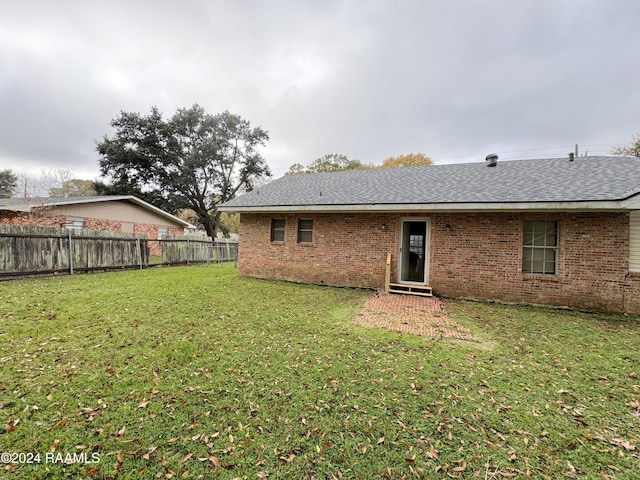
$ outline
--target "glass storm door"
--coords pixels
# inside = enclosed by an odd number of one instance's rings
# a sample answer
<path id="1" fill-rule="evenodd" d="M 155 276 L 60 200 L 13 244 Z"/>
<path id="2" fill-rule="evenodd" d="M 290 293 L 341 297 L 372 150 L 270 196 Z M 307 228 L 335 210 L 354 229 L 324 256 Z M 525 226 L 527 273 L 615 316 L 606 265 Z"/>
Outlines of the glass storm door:
<path id="1" fill-rule="evenodd" d="M 411 283 L 426 284 L 427 280 L 428 262 L 428 224 L 427 220 L 408 219 L 402 221 L 399 258 L 400 260 L 400 282 Z"/>

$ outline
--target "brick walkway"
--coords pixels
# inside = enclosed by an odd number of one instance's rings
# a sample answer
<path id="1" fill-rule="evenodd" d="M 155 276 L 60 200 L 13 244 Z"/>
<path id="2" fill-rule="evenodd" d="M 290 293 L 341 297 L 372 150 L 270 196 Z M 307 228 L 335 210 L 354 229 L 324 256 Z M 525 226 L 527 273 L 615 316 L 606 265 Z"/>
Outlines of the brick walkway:
<path id="1" fill-rule="evenodd" d="M 385 329 L 390 331 L 413 334 L 421 336 L 437 338 L 452 338 L 466 340 L 473 340 L 473 336 L 467 328 L 460 325 L 446 315 L 444 302 L 436 297 L 424 297 L 418 296 L 378 293 L 367 301 L 359 313 L 355 315 L 353 320 L 357 325 Z"/>

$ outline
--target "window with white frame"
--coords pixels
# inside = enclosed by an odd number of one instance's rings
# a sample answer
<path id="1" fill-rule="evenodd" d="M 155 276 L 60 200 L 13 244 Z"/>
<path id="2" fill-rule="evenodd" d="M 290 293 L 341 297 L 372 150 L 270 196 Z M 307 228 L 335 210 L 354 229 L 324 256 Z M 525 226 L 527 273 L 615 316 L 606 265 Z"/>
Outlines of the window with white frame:
<path id="1" fill-rule="evenodd" d="M 523 243 L 522 266 L 522 272 L 532 274 L 555 275 L 557 271 L 558 226 L 558 221 L 534 220 L 523 222 Z"/>
<path id="2" fill-rule="evenodd" d="M 66 222 L 66 226 L 65 224 L 67 230 L 82 230 L 84 227 L 84 221 L 82 220 L 72 220 L 68 219 Z"/>

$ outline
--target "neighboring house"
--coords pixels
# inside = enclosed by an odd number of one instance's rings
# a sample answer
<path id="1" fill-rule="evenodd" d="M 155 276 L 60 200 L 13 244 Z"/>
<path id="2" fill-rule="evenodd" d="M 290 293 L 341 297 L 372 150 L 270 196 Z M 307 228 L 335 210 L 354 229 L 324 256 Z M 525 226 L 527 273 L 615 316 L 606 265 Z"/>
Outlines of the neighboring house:
<path id="1" fill-rule="evenodd" d="M 391 254 L 391 282 L 410 288 L 431 287 L 435 294 L 453 297 L 560 306 L 589 310 L 640 313 L 640 159 L 625 157 L 576 157 L 564 158 L 497 162 L 458 164 L 312 174 L 288 175 L 224 204 L 219 210 L 240 213 L 239 275 L 343 286 L 384 288 L 387 253 Z"/>
<path id="2" fill-rule="evenodd" d="M 186 229 L 190 230 L 194 228 L 191 224 L 152 205 L 134 196 L 124 195 L 119 196 L 70 197 L 66 198 L 20 198 L 0 199 L 0 223 L 30 226 L 53 227 L 131 233 L 139 235 L 145 235 L 150 239 L 157 239 L 166 234 L 183 234 Z M 159 245 L 155 242 L 151 242 L 151 254 L 160 254 Z"/>

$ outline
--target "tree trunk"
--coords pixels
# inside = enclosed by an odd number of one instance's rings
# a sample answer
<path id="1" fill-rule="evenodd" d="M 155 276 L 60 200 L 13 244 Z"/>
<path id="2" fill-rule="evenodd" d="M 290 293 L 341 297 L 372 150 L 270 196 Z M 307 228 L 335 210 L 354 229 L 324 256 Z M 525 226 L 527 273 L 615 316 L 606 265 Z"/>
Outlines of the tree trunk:
<path id="1" fill-rule="evenodd" d="M 208 212 L 204 211 L 205 212 L 200 211 L 196 212 L 201 225 L 206 230 L 207 236 L 211 237 L 213 243 L 215 241 L 216 234 L 219 221 L 220 212 L 217 212 L 213 215 Z"/>

